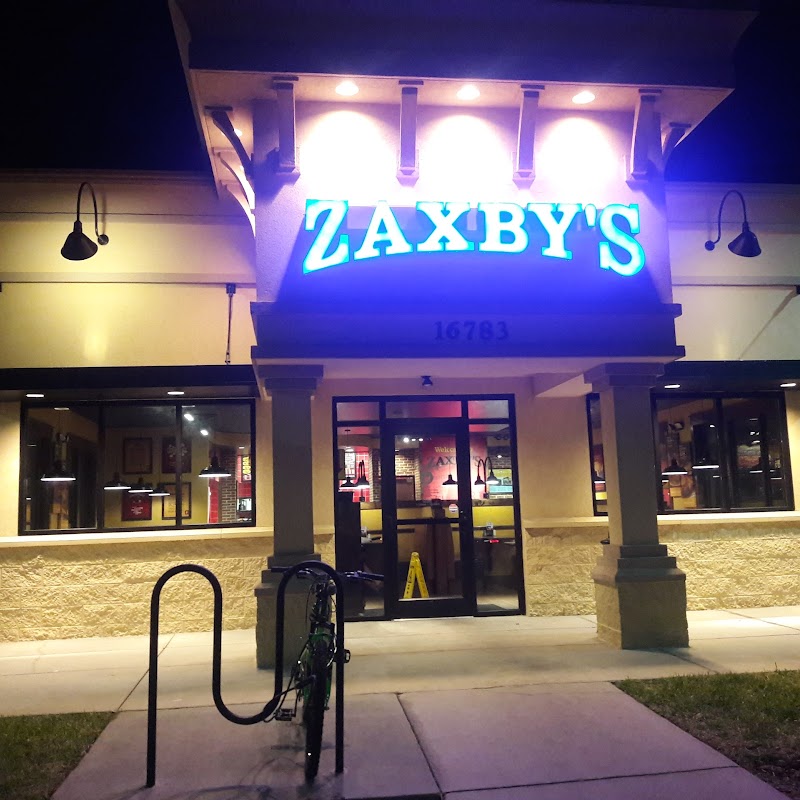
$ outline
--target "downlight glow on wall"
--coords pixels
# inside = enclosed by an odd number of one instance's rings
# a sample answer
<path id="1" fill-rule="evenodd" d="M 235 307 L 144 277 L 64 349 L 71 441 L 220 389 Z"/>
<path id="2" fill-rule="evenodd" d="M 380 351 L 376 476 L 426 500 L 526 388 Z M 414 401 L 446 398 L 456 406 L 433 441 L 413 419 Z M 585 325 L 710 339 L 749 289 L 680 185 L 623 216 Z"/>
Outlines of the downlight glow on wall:
<path id="1" fill-rule="evenodd" d="M 546 244 L 539 250 L 542 257 L 570 262 L 574 258 L 568 242 L 593 231 L 600 236 L 597 245 L 598 267 L 627 277 L 637 274 L 645 267 L 645 252 L 635 237 L 640 231 L 639 205 L 610 204 L 602 208 L 592 204 L 554 203 L 464 202 L 418 201 L 413 209 L 393 208 L 385 200 L 368 209 L 369 221 L 362 235 L 351 242 L 356 226 L 349 226 L 351 208 L 346 200 L 307 200 L 304 229 L 314 234 L 303 261 L 303 273 L 310 273 L 351 262 L 421 253 L 498 253 L 519 255 L 532 252 L 530 229 L 536 227 L 545 233 Z M 413 210 L 420 224 L 404 231 L 398 220 L 401 210 L 404 218 Z M 482 225 L 465 226 L 462 221 L 474 210 L 481 218 Z M 424 238 L 419 236 L 418 230 L 426 231 Z"/>

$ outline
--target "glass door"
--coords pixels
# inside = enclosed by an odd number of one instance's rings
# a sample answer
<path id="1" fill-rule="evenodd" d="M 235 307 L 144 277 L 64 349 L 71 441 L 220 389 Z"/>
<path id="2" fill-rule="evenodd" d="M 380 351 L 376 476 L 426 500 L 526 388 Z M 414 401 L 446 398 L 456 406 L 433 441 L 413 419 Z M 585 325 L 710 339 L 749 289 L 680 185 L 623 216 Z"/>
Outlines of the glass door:
<path id="1" fill-rule="evenodd" d="M 455 419 L 415 420 L 396 419 L 386 421 L 382 432 L 383 516 L 386 574 L 386 610 L 389 617 L 421 617 L 471 615 L 475 613 L 475 594 L 469 440 L 468 428 L 464 421 Z"/>

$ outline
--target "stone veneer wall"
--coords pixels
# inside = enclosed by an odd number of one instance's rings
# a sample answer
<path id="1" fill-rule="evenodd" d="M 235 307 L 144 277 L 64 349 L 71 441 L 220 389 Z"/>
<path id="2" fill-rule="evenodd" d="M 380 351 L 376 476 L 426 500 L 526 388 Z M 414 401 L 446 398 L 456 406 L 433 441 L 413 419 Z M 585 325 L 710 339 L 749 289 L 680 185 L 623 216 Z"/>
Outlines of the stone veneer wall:
<path id="1" fill-rule="evenodd" d="M 22 537 L 0 543 L 0 642 L 144 634 L 149 632 L 151 591 L 156 581 L 168 568 L 185 562 L 207 566 L 219 579 L 223 594 L 223 629 L 237 629 L 255 627 L 256 602 L 253 592 L 274 546 L 271 532 L 230 532 L 114 538 L 75 535 L 52 537 Z M 168 581 L 162 592 L 160 633 L 210 630 L 213 623 L 213 592 L 208 582 L 199 575 L 181 574 Z M 316 536 L 316 548 L 326 562 L 333 563 L 333 535 Z"/>
<path id="2" fill-rule="evenodd" d="M 800 604 L 800 515 L 734 515 L 715 515 L 659 518 L 659 536 L 686 575 L 687 606 L 691 610 L 793 605 Z M 524 540 L 524 559 L 526 590 L 526 614 L 534 615 L 594 614 L 595 610 L 594 584 L 590 574 L 601 550 L 599 542 L 608 535 L 607 525 L 599 521 L 554 521 L 552 526 L 528 526 Z"/>

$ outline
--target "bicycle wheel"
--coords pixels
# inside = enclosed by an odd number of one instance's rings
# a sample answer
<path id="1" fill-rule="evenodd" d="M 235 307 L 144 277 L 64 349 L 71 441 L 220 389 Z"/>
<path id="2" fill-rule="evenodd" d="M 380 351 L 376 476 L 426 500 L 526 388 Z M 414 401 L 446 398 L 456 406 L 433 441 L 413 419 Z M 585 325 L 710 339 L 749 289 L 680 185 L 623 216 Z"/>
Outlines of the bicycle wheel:
<path id="1" fill-rule="evenodd" d="M 307 781 L 311 781 L 316 777 L 318 770 L 321 750 L 324 714 L 327 697 L 328 671 L 328 651 L 327 642 L 323 640 L 318 640 L 312 643 L 310 657 L 312 682 L 306 695 L 303 717 L 306 729 L 305 774 Z"/>

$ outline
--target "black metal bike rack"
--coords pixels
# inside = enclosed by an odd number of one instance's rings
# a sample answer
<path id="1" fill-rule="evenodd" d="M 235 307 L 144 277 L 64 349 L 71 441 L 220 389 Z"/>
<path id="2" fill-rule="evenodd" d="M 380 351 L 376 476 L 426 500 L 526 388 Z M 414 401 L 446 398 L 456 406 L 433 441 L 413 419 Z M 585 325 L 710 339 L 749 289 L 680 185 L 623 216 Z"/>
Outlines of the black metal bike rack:
<path id="1" fill-rule="evenodd" d="M 237 715 L 226 706 L 221 696 L 222 591 L 219 581 L 211 571 L 200 565 L 184 564 L 173 567 L 166 571 L 154 585 L 151 600 L 147 737 L 147 764 L 146 787 L 155 786 L 159 617 L 161 591 L 166 583 L 176 575 L 185 572 L 194 572 L 206 578 L 211 585 L 214 593 L 212 670 L 212 693 L 215 705 L 222 716 L 235 724 L 248 725 L 262 722 L 272 715 L 279 706 L 283 695 L 283 673 L 285 590 L 289 579 L 303 569 L 321 570 L 329 575 L 336 587 L 336 705 L 335 740 L 336 773 L 343 772 L 344 728 L 344 612 L 343 589 L 341 578 L 333 568 L 320 561 L 304 561 L 289 568 L 283 574 L 277 592 L 276 617 L 276 642 L 275 693 L 260 712 L 248 717 Z"/>

